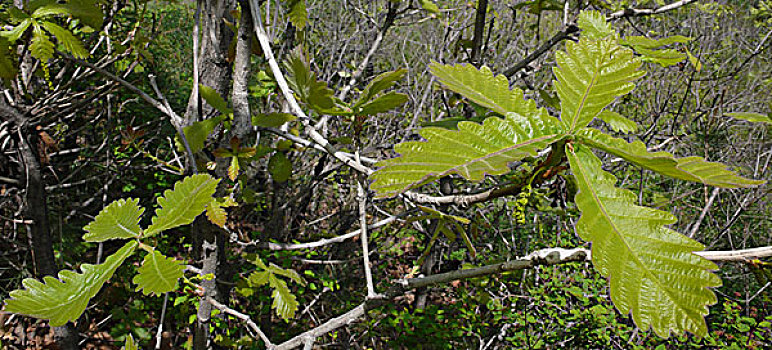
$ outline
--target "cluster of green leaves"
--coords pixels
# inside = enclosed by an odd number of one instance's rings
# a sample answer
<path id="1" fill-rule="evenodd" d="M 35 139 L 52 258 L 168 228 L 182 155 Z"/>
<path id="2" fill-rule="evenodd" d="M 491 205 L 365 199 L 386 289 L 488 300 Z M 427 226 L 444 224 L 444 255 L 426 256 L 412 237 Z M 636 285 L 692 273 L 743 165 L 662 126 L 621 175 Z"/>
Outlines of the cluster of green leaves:
<path id="1" fill-rule="evenodd" d="M 54 57 L 55 46 L 51 39 L 52 35 L 59 43 L 62 50 L 71 54 L 77 58 L 85 58 L 89 56 L 89 52 L 85 49 L 81 41 L 72 32 L 56 23 L 55 19 L 62 16 L 74 18 L 84 25 L 91 28 L 86 32 L 101 28 L 103 18 L 103 14 L 96 0 L 70 0 L 65 3 L 54 0 L 40 0 L 27 2 L 23 9 L 10 6 L 7 13 L 3 13 L 0 19 L 1 24 L 10 23 L 13 28 L 0 32 L 0 77 L 8 79 L 15 77 L 16 71 L 13 64 L 9 64 L 11 52 L 8 47 L 24 36 L 28 31 L 32 32 L 29 48 L 31 55 L 42 62 L 46 70 L 46 62 Z"/>
<path id="2" fill-rule="evenodd" d="M 453 215 L 443 213 L 437 210 L 423 206 L 418 208 L 426 214 L 416 216 L 409 219 L 408 222 L 424 220 L 435 220 L 435 225 L 434 232 L 423 253 L 416 263 L 415 266 L 421 266 L 439 237 L 441 232 L 449 241 L 453 242 L 460 236 L 472 257 L 476 257 L 476 250 L 472 242 L 463 225 L 469 225 L 471 221 L 465 218 Z"/>
<path id="3" fill-rule="evenodd" d="M 139 247 L 147 253 L 133 280 L 137 290 L 146 295 L 153 294 L 157 295 L 176 290 L 179 279 L 183 276 L 184 266 L 183 262 L 174 258 L 165 256 L 146 243 L 151 238 L 165 231 L 192 223 L 194 219 L 216 200 L 212 196 L 219 181 L 208 175 L 202 174 L 188 177 L 176 184 L 173 190 L 167 190 L 158 200 L 158 206 L 149 226 L 143 230 L 139 224 L 144 210 L 137 199 L 123 199 L 115 201 L 103 209 L 90 224 L 84 227 L 85 233 L 82 238 L 88 242 L 104 242 L 110 240 L 129 240 L 118 251 L 107 257 L 103 263 L 97 265 L 85 264 L 81 265 L 81 273 L 65 270 L 59 273 L 59 279 L 49 275 L 43 278 L 43 282 L 30 278 L 23 280 L 24 289 L 12 291 L 6 302 L 5 311 L 12 312 L 50 320 L 51 326 L 60 326 L 69 321 L 76 321 L 84 311 L 90 299 L 94 297 L 115 272 Z"/>
<path id="4" fill-rule="evenodd" d="M 486 175 L 499 175 L 509 172 L 508 164 L 534 155 L 541 149 L 551 147 L 551 155 L 543 164 L 559 170 L 566 158 L 578 190 L 575 201 L 582 215 L 576 226 L 579 237 L 592 243 L 592 258 L 595 268 L 609 279 L 611 298 L 621 313 L 631 312 L 633 320 L 643 329 L 652 328 L 659 336 L 668 336 L 671 331 L 705 335 L 707 330 L 703 316 L 707 314 L 707 306 L 716 303 L 716 297 L 709 288 L 719 286 L 722 281 L 709 271 L 717 269 L 714 264 L 692 253 L 703 249 L 703 245 L 665 227 L 677 221 L 670 213 L 637 205 L 633 193 L 615 186 L 616 178 L 601 168 L 601 162 L 591 149 L 600 150 L 652 171 L 678 179 L 727 188 L 752 187 L 765 182 L 743 178 L 719 163 L 709 162 L 700 157 L 677 158 L 666 152 L 649 152 L 641 141 L 629 143 L 589 127 L 591 120 L 612 117 L 618 122 L 623 117 L 605 109 L 618 98 L 630 92 L 644 73 L 640 69 L 642 61 L 631 49 L 620 44 L 620 37 L 599 12 L 585 11 L 580 14 L 578 24 L 583 34 L 578 42 L 568 42 L 565 51 L 557 52 L 554 85 L 560 101 L 560 119 L 551 116 L 531 100 L 525 100 L 520 89 L 511 89 L 505 76 L 495 77 L 486 67 L 431 65 L 432 74 L 446 87 L 499 115 L 485 119 L 483 123 L 459 122 L 457 131 L 433 127 L 423 128 L 419 133 L 427 140 L 399 144 L 394 148 L 402 156 L 380 162 L 381 168 L 372 175 L 372 187 L 378 197 L 390 197 L 444 176 L 458 175 L 468 180 L 479 181 Z M 635 124 L 624 117 L 624 124 Z"/>
<path id="5" fill-rule="evenodd" d="M 285 321 L 294 317 L 299 304 L 296 298 L 289 289 L 286 281 L 282 277 L 304 286 L 306 283 L 302 277 L 295 271 L 291 269 L 286 269 L 271 263 L 267 265 L 256 255 L 250 254 L 247 260 L 258 268 L 247 277 L 239 281 L 237 287 L 237 292 L 244 297 L 248 297 L 254 294 L 255 290 L 265 285 L 270 286 L 273 290 L 272 296 L 273 300 L 272 307 L 278 316 L 282 317 Z"/>
<path id="6" fill-rule="evenodd" d="M 344 116 L 371 116 L 389 111 L 406 103 L 408 99 L 407 95 L 393 91 L 385 92 L 403 78 L 408 70 L 402 69 L 381 74 L 373 79 L 360 94 L 358 99 L 350 104 L 344 102 L 334 96 L 334 91 L 328 87 L 327 83 L 318 79 L 315 73 L 311 71 L 307 61 L 300 51 L 295 50 L 284 64 L 288 74 L 288 83 L 300 101 L 304 102 L 308 107 L 321 115 Z"/>

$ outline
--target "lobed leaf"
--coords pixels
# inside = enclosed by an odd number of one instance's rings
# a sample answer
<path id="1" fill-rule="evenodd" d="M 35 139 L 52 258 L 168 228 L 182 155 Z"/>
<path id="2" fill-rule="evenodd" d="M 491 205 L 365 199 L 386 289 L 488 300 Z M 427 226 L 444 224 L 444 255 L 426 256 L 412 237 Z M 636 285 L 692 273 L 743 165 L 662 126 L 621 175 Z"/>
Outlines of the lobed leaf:
<path id="1" fill-rule="evenodd" d="M 525 114 L 509 113 L 505 118 L 489 117 L 481 124 L 470 122 L 458 122 L 458 131 L 432 127 L 421 129 L 420 133 L 427 141 L 415 142 L 407 142 L 396 145 L 394 150 L 402 156 L 379 162 L 377 165 L 383 167 L 370 175 L 374 182 L 370 185 L 378 197 L 388 197 L 397 195 L 411 188 L 440 177 L 452 174 L 458 174 L 471 181 L 481 181 L 485 175 L 500 175 L 509 171 L 508 164 L 526 157 L 535 155 L 538 150 L 544 148 L 564 136 L 564 132 L 558 120 L 548 115 L 544 109 L 537 109 L 532 101 L 521 100 L 522 106 L 516 107 Z"/>
<path id="2" fill-rule="evenodd" d="M 44 18 L 49 16 L 64 15 L 69 15 L 80 20 L 84 24 L 89 26 L 95 29 L 99 29 L 102 25 L 103 21 L 103 14 L 96 0 L 70 0 L 66 3 L 58 3 L 53 1 L 47 2 L 41 6 L 34 8 L 30 8 L 33 12 L 33 18 Z"/>
<path id="3" fill-rule="evenodd" d="M 75 58 L 84 59 L 88 57 L 89 53 L 83 46 L 80 40 L 76 37 L 68 30 L 52 22 L 46 21 L 42 21 L 40 24 L 43 28 L 57 38 L 57 39 L 67 52 L 71 53 Z"/>
<path id="4" fill-rule="evenodd" d="M 291 292 L 287 286 L 286 282 L 278 278 L 273 274 L 269 274 L 268 278 L 269 284 L 274 290 L 272 294 L 273 301 L 272 306 L 275 310 L 278 316 L 282 317 L 285 321 L 293 318 L 298 308 L 299 303 L 297 301 L 295 296 Z"/>
<path id="5" fill-rule="evenodd" d="M 120 349 L 123 350 L 138 350 L 138 347 L 133 338 L 132 334 L 128 334 L 125 339 L 125 341 L 124 346 Z"/>
<path id="6" fill-rule="evenodd" d="M 290 9 L 288 15 L 290 22 L 299 30 L 303 30 L 308 20 L 308 14 L 305 0 L 291 0 L 288 5 Z"/>
<path id="7" fill-rule="evenodd" d="M 673 49 L 666 49 L 654 50 L 641 48 L 637 48 L 635 51 L 641 55 L 641 60 L 645 62 L 651 62 L 659 65 L 663 67 L 671 66 L 679 63 L 688 57 L 685 54 Z"/>
<path id="8" fill-rule="evenodd" d="M 598 11 L 583 11 L 578 15 L 577 25 L 582 31 L 582 36 L 593 40 L 607 38 L 605 37 L 613 36 L 617 33 L 606 20 L 606 17 Z"/>
<path id="9" fill-rule="evenodd" d="M 220 227 L 224 227 L 227 220 L 227 213 L 223 207 L 214 199 L 207 205 L 205 214 L 209 221 L 216 225 Z"/>
<path id="10" fill-rule="evenodd" d="M 141 216 L 144 212 L 144 208 L 140 207 L 138 199 L 122 199 L 113 202 L 102 210 L 91 223 L 84 227 L 85 233 L 83 239 L 88 242 L 103 242 L 112 239 L 119 239 L 136 238 L 140 236 L 141 230 L 139 223 Z"/>
<path id="11" fill-rule="evenodd" d="M 716 297 L 709 287 L 721 286 L 721 280 L 708 270 L 718 269 L 713 263 L 692 253 L 703 249 L 703 245 L 665 227 L 677 221 L 672 214 L 654 209 L 635 205 L 636 196 L 630 191 L 614 187 L 616 180 L 613 175 L 602 170 L 600 161 L 586 146 L 576 145 L 575 150 L 568 146 L 566 151 L 579 191 L 574 199 L 582 214 L 576 225 L 577 232 L 582 239 L 592 242 L 592 261 L 596 269 L 609 279 L 611 299 L 621 313 L 631 312 L 636 325 L 645 330 L 651 327 L 660 336 L 668 336 L 671 331 L 679 332 L 688 331 L 700 336 L 706 335 L 707 329 L 703 316 L 708 313 L 708 305 L 716 304 Z"/>
<path id="12" fill-rule="evenodd" d="M 33 29 L 33 33 L 32 40 L 29 47 L 31 52 L 32 56 L 44 63 L 53 58 L 54 50 L 54 45 L 48 37 L 41 28 L 36 24 Z"/>
<path id="13" fill-rule="evenodd" d="M 160 232 L 176 227 L 192 223 L 196 217 L 203 212 L 210 201 L 219 181 L 207 174 L 196 174 L 188 177 L 181 181 L 176 183 L 173 190 L 166 190 L 163 197 L 159 197 L 157 201 L 159 206 L 155 213 L 156 215 L 152 219 L 152 223 L 147 229 L 144 234 L 145 237 L 150 237 Z"/>
<path id="14" fill-rule="evenodd" d="M 271 262 L 266 271 L 276 275 L 280 275 L 286 277 L 299 284 L 305 285 L 305 281 L 295 270 L 282 268 L 272 263 Z"/>
<path id="15" fill-rule="evenodd" d="M 509 113 L 516 113 L 523 116 L 529 116 L 536 108 L 535 102 L 531 100 L 524 100 L 523 91 L 517 88 L 510 90 L 508 79 L 503 75 L 494 76 L 489 68 L 483 67 L 479 70 L 471 65 L 442 65 L 434 60 L 430 65 L 430 71 L 445 87 L 460 94 L 470 100 L 503 116 Z"/>
<path id="16" fill-rule="evenodd" d="M 61 326 L 68 322 L 77 320 L 84 311 L 90 299 L 98 293 L 104 283 L 113 275 L 116 270 L 134 251 L 139 243 L 133 240 L 128 242 L 115 253 L 106 258 L 105 262 L 99 265 L 83 264 L 81 268 L 82 273 L 66 270 L 59 272 L 58 279 L 51 276 L 45 276 L 42 283 L 37 280 L 30 278 L 23 280 L 24 290 L 17 290 L 10 292 L 10 299 L 6 300 L 5 311 L 50 320 L 50 326 Z"/>
<path id="17" fill-rule="evenodd" d="M 133 283 L 137 285 L 136 291 L 141 291 L 146 295 L 152 294 L 159 295 L 176 290 L 178 280 L 183 277 L 183 273 L 185 268 L 182 262 L 173 258 L 167 257 L 155 250 L 153 250 L 146 255 L 141 266 L 138 270 L 138 274 L 132 279 Z"/>
<path id="18" fill-rule="evenodd" d="M 641 61 L 633 57 L 632 51 L 616 44 L 613 38 L 601 40 L 590 40 L 583 38 L 577 43 L 571 42 L 567 43 L 565 52 L 560 51 L 555 54 L 558 67 L 552 68 L 557 80 L 554 83 L 561 102 L 561 119 L 567 130 L 574 131 L 587 126 L 601 111 L 618 97 L 628 93 L 634 89 L 633 81 L 643 76 L 645 72 L 637 70 L 641 65 Z"/>
<path id="19" fill-rule="evenodd" d="M 676 43 L 686 43 L 692 40 L 692 38 L 686 37 L 679 35 L 672 36 L 658 39 L 652 39 L 647 37 L 641 36 L 628 36 L 619 41 L 621 45 L 629 46 L 635 48 L 655 49 L 664 46 L 670 45 Z"/>
<path id="20" fill-rule="evenodd" d="M 629 143 L 624 140 L 612 137 L 594 129 L 585 129 L 577 132 L 577 139 L 583 143 L 617 156 L 637 165 L 664 175 L 683 180 L 702 183 L 708 185 L 726 188 L 751 187 L 765 183 L 765 181 L 744 178 L 729 170 L 722 163 L 709 162 L 700 157 L 694 157 L 676 158 L 668 152 L 649 152 L 644 144 L 640 141 Z"/>

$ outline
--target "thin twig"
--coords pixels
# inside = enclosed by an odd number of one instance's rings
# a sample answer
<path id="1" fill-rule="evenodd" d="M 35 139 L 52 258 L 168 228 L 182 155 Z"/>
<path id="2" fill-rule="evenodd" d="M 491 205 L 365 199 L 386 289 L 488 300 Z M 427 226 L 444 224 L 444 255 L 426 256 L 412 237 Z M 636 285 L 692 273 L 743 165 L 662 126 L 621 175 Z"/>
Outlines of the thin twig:
<path id="1" fill-rule="evenodd" d="M 366 179 L 360 177 L 357 182 L 357 197 L 359 208 L 360 232 L 360 237 L 363 255 L 363 262 L 367 288 L 367 297 L 370 298 L 377 296 L 374 288 L 370 263 L 368 242 L 366 209 L 368 197 L 364 189 Z M 357 161 L 359 162 L 359 157 L 357 151 L 356 156 Z"/>
<path id="2" fill-rule="evenodd" d="M 222 304 L 210 296 L 205 299 L 213 306 L 221 311 L 225 313 L 233 316 L 245 322 L 251 330 L 258 334 L 258 335 L 263 341 L 266 345 L 266 348 L 270 349 L 274 347 L 274 346 L 268 337 L 262 331 L 252 319 L 247 315 L 230 308 Z"/>
<path id="3" fill-rule="evenodd" d="M 163 329 L 163 323 L 164 321 L 168 303 L 169 293 L 167 292 L 168 293 L 164 293 L 164 298 L 161 315 L 158 324 L 158 328 L 156 334 L 156 340 L 155 349 L 157 350 L 161 348 L 162 337 Z"/>
<path id="4" fill-rule="evenodd" d="M 519 71 L 529 65 L 529 64 L 548 51 L 554 46 L 562 41 L 571 37 L 571 34 L 578 32 L 579 28 L 575 25 L 570 25 L 558 32 L 533 52 L 513 66 L 504 71 L 504 75 L 509 78 L 516 74 Z"/>
<path id="5" fill-rule="evenodd" d="M 397 7 L 392 2 L 388 2 L 388 10 L 384 24 L 377 34 L 376 38 L 367 53 L 354 72 L 351 74 L 351 78 L 346 86 L 341 89 L 338 95 L 339 99 L 344 100 L 350 91 L 359 79 L 369 63 L 372 56 L 376 53 L 380 46 L 387 31 L 391 28 L 395 21 L 397 13 Z"/>
<path id="6" fill-rule="evenodd" d="M 609 19 L 617 19 L 625 17 L 633 17 L 648 16 L 658 14 L 677 9 L 684 6 L 696 1 L 697 0 L 681 0 L 673 3 L 656 8 L 652 9 L 626 9 L 619 11 L 615 12 L 608 16 Z"/>
<path id="7" fill-rule="evenodd" d="M 331 244 L 343 242 L 351 238 L 361 235 L 361 230 L 359 229 L 333 238 L 325 239 L 313 242 L 295 244 L 266 242 L 259 244 L 258 247 L 274 251 L 285 250 L 297 250 L 317 248 Z M 405 214 L 402 215 L 392 216 L 368 226 L 366 228 L 372 230 L 384 226 L 393 222 Z"/>
<path id="8" fill-rule="evenodd" d="M 688 235 L 689 238 L 693 238 L 699 229 L 703 220 L 710 209 L 715 199 L 720 192 L 720 188 L 716 187 L 713 191 L 707 202 L 703 208 L 699 217 L 692 227 Z"/>
<path id="9" fill-rule="evenodd" d="M 276 81 L 285 99 L 288 103 L 293 113 L 299 118 L 300 122 L 304 125 L 306 133 L 310 136 L 313 141 L 323 147 L 328 153 L 348 166 L 362 173 L 369 175 L 373 170 L 360 164 L 356 163 L 353 159 L 334 149 L 330 142 L 320 134 L 310 123 L 310 119 L 304 112 L 295 98 L 275 58 L 267 35 L 264 29 L 261 18 L 258 0 L 250 0 L 250 5 L 254 21 L 254 26 L 256 35 Z"/>

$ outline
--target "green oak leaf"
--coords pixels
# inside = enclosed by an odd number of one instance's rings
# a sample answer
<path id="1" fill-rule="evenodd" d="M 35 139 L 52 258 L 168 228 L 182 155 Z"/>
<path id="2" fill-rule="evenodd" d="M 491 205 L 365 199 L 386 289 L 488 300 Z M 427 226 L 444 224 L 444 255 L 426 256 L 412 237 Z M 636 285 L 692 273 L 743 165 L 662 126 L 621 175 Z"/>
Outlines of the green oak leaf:
<path id="1" fill-rule="evenodd" d="M 6 300 L 5 311 L 50 320 L 50 326 L 62 326 L 68 322 L 77 320 L 84 311 L 90 299 L 94 297 L 116 270 L 134 251 L 139 242 L 133 240 L 128 242 L 115 253 L 106 258 L 104 263 L 97 265 L 85 264 L 81 265 L 81 273 L 67 270 L 60 271 L 57 279 L 51 276 L 44 276 L 43 282 L 30 278 L 23 280 L 24 290 L 17 290 L 10 292 L 10 299 Z"/>
<path id="2" fill-rule="evenodd" d="M 84 227 L 85 233 L 83 239 L 88 242 L 102 242 L 112 239 L 119 239 L 136 238 L 140 236 L 141 229 L 139 223 L 141 216 L 144 212 L 144 208 L 140 207 L 138 199 L 122 199 L 113 202 L 102 210 L 91 223 Z"/>
<path id="3" fill-rule="evenodd" d="M 665 337 L 672 331 L 679 332 L 688 331 L 704 337 L 708 331 L 703 317 L 708 314 L 708 306 L 716 303 L 716 295 L 708 288 L 721 286 L 721 280 L 709 271 L 718 269 L 713 263 L 693 253 L 705 247 L 699 243 L 666 227 L 677 221 L 672 214 L 654 209 L 636 205 L 637 197 L 633 192 L 615 187 L 616 177 L 602 170 L 600 161 L 589 148 L 581 145 L 567 145 L 566 153 L 579 190 L 574 200 L 582 214 L 576 225 L 576 231 L 582 239 L 592 242 L 592 262 L 596 269 L 609 279 L 611 300 L 622 314 L 630 313 L 637 326 L 645 330 L 651 327 L 659 335 Z"/>
<path id="4" fill-rule="evenodd" d="M 294 317 L 299 305 L 296 298 L 289 289 L 285 281 L 278 278 L 273 274 L 268 275 L 269 284 L 274 290 L 272 294 L 273 301 L 272 306 L 275 310 L 278 316 L 282 317 L 285 321 Z"/>
<path id="5" fill-rule="evenodd" d="M 134 276 L 132 281 L 137 285 L 136 289 L 146 295 L 151 294 L 159 295 L 176 290 L 178 280 L 183 277 L 184 267 L 183 262 L 163 255 L 154 249 L 146 255 L 141 266 L 138 270 L 138 274 Z"/>
<path id="6" fill-rule="evenodd" d="M 192 223 L 196 217 L 203 212 L 210 201 L 219 181 L 207 174 L 196 174 L 188 177 L 181 181 L 176 183 L 173 190 L 166 190 L 163 197 L 159 197 L 157 201 L 159 206 L 155 213 L 155 217 L 152 218 L 152 223 L 145 231 L 144 236 L 149 237 L 153 236 L 160 232 L 176 227 Z"/>
<path id="7" fill-rule="evenodd" d="M 577 139 L 582 143 L 604 151 L 622 158 L 629 162 L 667 176 L 683 180 L 702 183 L 707 185 L 728 188 L 751 187 L 765 183 L 766 181 L 746 179 L 727 169 L 723 163 L 709 162 L 700 157 L 693 157 L 676 158 L 668 152 L 649 152 L 644 144 L 640 141 L 629 143 L 624 140 L 603 133 L 594 129 L 585 129 L 577 132 Z"/>

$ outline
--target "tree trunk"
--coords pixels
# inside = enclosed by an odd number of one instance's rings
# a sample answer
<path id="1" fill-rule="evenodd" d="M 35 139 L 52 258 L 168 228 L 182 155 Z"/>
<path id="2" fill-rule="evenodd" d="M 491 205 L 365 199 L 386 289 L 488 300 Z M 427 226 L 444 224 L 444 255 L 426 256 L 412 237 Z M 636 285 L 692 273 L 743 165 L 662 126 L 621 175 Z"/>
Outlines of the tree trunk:
<path id="1" fill-rule="evenodd" d="M 228 50 L 233 34 L 223 20 L 235 6 L 235 1 L 199 0 L 197 4 L 197 15 L 200 19 L 199 31 L 200 37 L 193 40 L 200 41 L 198 56 L 196 60 L 198 67 L 193 71 L 199 73 L 195 80 L 200 84 L 214 89 L 220 96 L 227 97 L 230 87 L 231 65 L 228 61 Z M 202 274 L 213 274 L 215 278 L 201 282 L 206 296 L 200 299 L 196 322 L 193 334 L 193 350 L 212 349 L 212 344 L 209 332 L 209 323 L 212 307 L 206 300 L 208 296 L 219 301 L 224 297 L 225 291 L 217 291 L 217 280 L 223 278 L 225 263 L 225 243 L 228 238 L 223 230 L 208 221 L 204 216 L 199 216 L 192 225 L 192 233 L 194 256 L 202 263 Z M 208 118 L 215 110 L 210 106 L 203 104 L 197 88 L 193 88 L 184 118 L 186 124 Z M 221 195 L 223 183 L 215 195 Z M 223 166 L 218 163 L 218 169 Z"/>
<path id="2" fill-rule="evenodd" d="M 35 130 L 25 123 L 24 117 L 19 111 L 7 104 L 5 100 L 0 97 L 0 113 L 3 120 L 14 120 L 19 131 L 18 146 L 22 161 L 23 170 L 21 174 L 20 183 L 24 184 L 26 190 L 24 214 L 27 219 L 31 219 L 32 223 L 29 227 L 28 233 L 35 267 L 35 278 L 40 279 L 45 276 L 56 276 L 58 270 L 55 261 L 48 217 L 45 188 L 42 176 L 41 166 L 37 151 L 38 136 Z M 72 323 L 54 328 L 54 338 L 60 349 L 65 350 L 73 350 L 78 349 L 78 333 Z"/>

